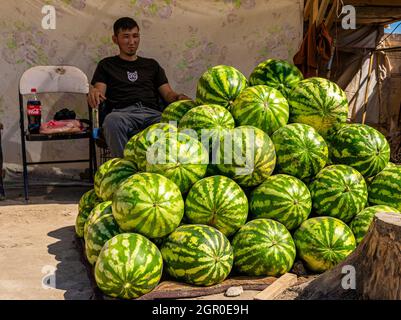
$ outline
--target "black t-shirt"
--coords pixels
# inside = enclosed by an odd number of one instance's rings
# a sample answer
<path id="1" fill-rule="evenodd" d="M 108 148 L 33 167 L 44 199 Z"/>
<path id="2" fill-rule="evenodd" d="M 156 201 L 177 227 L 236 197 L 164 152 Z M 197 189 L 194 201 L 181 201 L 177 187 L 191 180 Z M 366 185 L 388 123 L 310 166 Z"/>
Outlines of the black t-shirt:
<path id="1" fill-rule="evenodd" d="M 106 83 L 107 87 L 106 95 L 108 108 L 123 108 L 138 102 L 142 102 L 144 106 L 159 110 L 159 95 L 158 88 L 162 85 L 169 82 L 163 69 L 156 60 L 147 58 L 139 57 L 134 61 L 127 61 L 122 59 L 118 56 L 114 56 L 103 59 L 99 63 L 93 77 L 91 84 L 93 85 L 98 82 Z"/>

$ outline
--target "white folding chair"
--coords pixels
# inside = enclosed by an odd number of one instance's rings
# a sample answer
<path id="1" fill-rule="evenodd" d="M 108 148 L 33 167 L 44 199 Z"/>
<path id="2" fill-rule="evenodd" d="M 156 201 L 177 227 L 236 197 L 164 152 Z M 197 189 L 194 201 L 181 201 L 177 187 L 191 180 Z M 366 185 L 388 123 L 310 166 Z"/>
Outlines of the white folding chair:
<path id="1" fill-rule="evenodd" d="M 23 99 L 24 95 L 31 94 L 31 88 L 36 88 L 38 94 L 45 93 L 70 93 L 87 95 L 89 91 L 89 85 L 87 76 L 79 68 L 72 66 L 36 66 L 25 71 L 21 77 L 19 83 L 20 126 L 21 132 L 21 140 L 25 199 L 28 200 L 28 175 L 27 166 L 32 165 L 89 162 L 89 170 L 91 182 L 93 180 L 93 175 L 96 170 L 96 154 L 93 136 L 92 135 L 93 126 L 92 119 L 92 110 L 88 105 L 89 123 L 89 128 L 85 131 L 81 133 L 56 134 L 52 135 L 42 134 L 30 134 L 25 128 L 24 121 L 26 112 L 25 112 Z M 54 161 L 28 162 L 26 154 L 26 142 L 64 140 L 69 140 L 72 139 L 89 139 L 89 159 Z"/>

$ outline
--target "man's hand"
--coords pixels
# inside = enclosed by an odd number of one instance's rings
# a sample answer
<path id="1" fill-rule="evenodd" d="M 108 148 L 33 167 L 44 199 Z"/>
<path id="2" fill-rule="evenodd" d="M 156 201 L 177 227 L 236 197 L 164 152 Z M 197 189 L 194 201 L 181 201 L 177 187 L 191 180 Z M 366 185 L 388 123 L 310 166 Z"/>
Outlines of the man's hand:
<path id="1" fill-rule="evenodd" d="M 178 100 L 193 100 L 184 94 L 178 94 L 177 99 Z"/>
<path id="2" fill-rule="evenodd" d="M 192 100 L 184 94 L 178 94 L 172 89 L 168 83 L 166 83 L 159 87 L 159 92 L 163 98 L 167 103 L 171 103 L 180 100 Z"/>
<path id="3" fill-rule="evenodd" d="M 106 100 L 105 93 L 106 89 L 106 85 L 104 84 L 97 83 L 92 87 L 91 85 L 88 95 L 88 102 L 91 108 L 97 108 L 101 102 L 105 101 Z"/>

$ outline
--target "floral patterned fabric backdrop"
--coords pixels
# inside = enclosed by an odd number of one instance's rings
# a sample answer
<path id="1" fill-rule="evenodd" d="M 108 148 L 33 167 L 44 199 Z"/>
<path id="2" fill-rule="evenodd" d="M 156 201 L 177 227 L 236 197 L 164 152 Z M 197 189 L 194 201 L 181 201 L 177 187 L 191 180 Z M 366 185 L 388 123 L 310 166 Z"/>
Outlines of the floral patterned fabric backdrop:
<path id="1" fill-rule="evenodd" d="M 175 90 L 194 97 L 197 80 L 208 67 L 219 64 L 233 65 L 247 76 L 258 63 L 268 58 L 279 58 L 291 61 L 302 40 L 303 21 L 302 16 L 303 0 L 90 0 L 19 0 L 15 1 L 2 1 L 0 13 L 0 121 L 5 126 L 2 137 L 4 158 L 7 166 L 18 168 L 21 162 L 18 102 L 18 82 L 23 72 L 31 66 L 42 65 L 74 65 L 84 71 L 90 80 L 98 61 L 104 57 L 117 54 L 118 50 L 111 41 L 113 21 L 122 16 L 130 16 L 136 19 L 141 29 L 141 42 L 138 54 L 157 59 L 166 71 L 170 83 Z M 87 141 L 28 143 L 28 160 L 38 161 L 55 160 L 85 156 L 88 150 Z M 44 122 L 50 120 L 56 111 L 66 107 L 75 109 L 79 117 L 85 118 L 87 110 L 84 97 L 67 95 L 41 95 Z M 46 30 L 42 29 L 43 5 L 53 5 L 56 10 L 56 30 Z M 59 168 L 47 167 L 54 172 L 60 172 Z M 61 168 L 75 168 L 69 164 Z M 79 164 L 76 168 L 83 168 L 85 164 Z"/>

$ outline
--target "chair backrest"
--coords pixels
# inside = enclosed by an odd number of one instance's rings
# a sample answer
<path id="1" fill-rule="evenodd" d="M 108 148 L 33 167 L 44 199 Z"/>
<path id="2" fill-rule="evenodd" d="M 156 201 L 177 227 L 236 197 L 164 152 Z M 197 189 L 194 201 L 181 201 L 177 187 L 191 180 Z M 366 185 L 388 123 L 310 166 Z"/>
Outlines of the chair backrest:
<path id="1" fill-rule="evenodd" d="M 36 88 L 38 93 L 54 93 L 58 92 L 87 94 L 89 91 L 89 86 L 88 79 L 85 73 L 78 68 L 73 66 L 36 66 L 25 71 L 21 77 L 19 85 L 19 90 L 21 95 L 30 94 L 32 88 Z"/>

